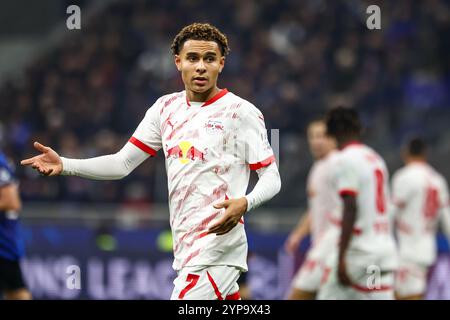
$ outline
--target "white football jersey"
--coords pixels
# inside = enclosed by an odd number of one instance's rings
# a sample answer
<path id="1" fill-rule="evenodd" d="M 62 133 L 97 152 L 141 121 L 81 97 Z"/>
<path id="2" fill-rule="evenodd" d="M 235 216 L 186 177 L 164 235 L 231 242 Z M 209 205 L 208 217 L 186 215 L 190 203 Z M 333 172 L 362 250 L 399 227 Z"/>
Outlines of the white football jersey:
<path id="1" fill-rule="evenodd" d="M 392 184 L 392 192 L 393 202 L 396 208 L 394 216 L 395 218 L 398 244 L 400 257 L 405 260 L 422 264 L 428 266 L 432 264 L 436 257 L 436 235 L 439 218 L 444 209 L 448 204 L 449 198 L 447 184 L 443 176 L 434 170 L 431 166 L 424 162 L 413 162 L 398 170 L 393 177 Z"/>
<path id="2" fill-rule="evenodd" d="M 330 224 L 329 216 L 331 215 L 336 216 L 341 210 L 341 201 L 332 184 L 332 171 L 334 168 L 334 160 L 336 157 L 337 151 L 332 151 L 324 158 L 316 161 L 312 167 L 308 176 L 307 183 L 308 205 L 308 209 L 311 219 L 311 234 L 313 245 L 328 228 Z"/>
<path id="3" fill-rule="evenodd" d="M 395 268 L 397 263 L 394 237 L 388 213 L 389 209 L 389 200 L 388 171 L 384 160 L 371 148 L 363 144 L 356 142 L 346 145 L 339 153 L 336 162 L 334 175 L 336 191 L 341 195 L 352 195 L 356 196 L 357 211 L 353 234 L 348 249 L 347 254 L 351 256 L 374 258 L 378 261 L 380 267 L 387 268 Z M 333 224 L 340 226 L 342 218 L 342 211 L 340 215 L 333 218 Z"/>
<path id="4" fill-rule="evenodd" d="M 129 141 L 151 155 L 155 155 L 158 150 L 163 149 L 168 179 L 170 222 L 173 237 L 174 269 L 178 270 L 186 266 L 211 265 L 227 265 L 234 266 L 247 271 L 247 242 L 243 220 L 225 235 L 207 234 L 207 229 L 222 217 L 226 209 L 215 209 L 213 205 L 229 198 L 239 198 L 245 196 L 249 180 L 250 170 L 256 170 L 275 162 L 274 154 L 268 140 L 263 116 L 257 108 L 247 101 L 224 89 L 206 103 L 190 103 L 184 91 L 160 97 L 149 110 Z"/>

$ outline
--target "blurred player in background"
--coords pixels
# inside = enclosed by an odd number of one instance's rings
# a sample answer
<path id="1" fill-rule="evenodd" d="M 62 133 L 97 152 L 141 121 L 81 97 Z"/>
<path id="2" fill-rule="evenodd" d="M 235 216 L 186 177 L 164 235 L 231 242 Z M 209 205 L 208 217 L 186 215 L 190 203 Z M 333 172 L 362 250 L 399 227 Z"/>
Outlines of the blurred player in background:
<path id="1" fill-rule="evenodd" d="M 119 179 L 126 176 L 150 156 L 155 156 L 158 150 L 163 149 L 168 177 L 170 220 L 174 242 L 174 268 L 178 273 L 171 299 L 239 299 L 237 280 L 241 272 L 247 271 L 247 242 L 242 215 L 246 212 L 268 200 L 280 191 L 281 182 L 273 151 L 268 141 L 263 115 L 254 105 L 228 91 L 217 87 L 218 75 L 222 72 L 229 49 L 226 36 L 210 24 L 195 23 L 183 28 L 172 42 L 172 50 L 176 66 L 180 72 L 185 87 L 184 91 L 166 95 L 158 99 L 149 110 L 126 145 L 116 154 L 81 160 L 63 158 L 48 147 L 35 143 L 41 155 L 22 161 L 23 165 L 30 165 L 44 175 L 75 175 L 92 179 Z M 251 194 L 245 195 L 251 170 L 256 170 L 260 178 Z"/>
<path id="2" fill-rule="evenodd" d="M 428 269 L 436 260 L 436 237 L 439 221 L 441 221 L 443 229 L 447 236 L 450 237 L 450 217 L 448 188 L 445 178 L 427 163 L 426 145 L 422 139 L 415 138 L 410 140 L 403 149 L 403 159 L 406 165 L 394 174 L 392 181 L 392 197 L 394 205 L 393 216 L 395 220 L 396 233 L 399 252 L 399 267 L 396 274 L 395 291 L 398 299 L 422 299 L 425 295 Z"/>
<path id="3" fill-rule="evenodd" d="M 20 265 L 20 260 L 24 254 L 24 246 L 19 231 L 19 219 L 18 215 L 21 208 L 21 202 L 18 189 L 18 184 L 15 178 L 13 167 L 8 163 L 4 154 L 0 151 L 0 292 L 4 299 L 9 300 L 27 300 L 31 299 L 31 294 L 27 289 L 24 281 Z"/>
<path id="4" fill-rule="evenodd" d="M 315 299 L 320 283 L 323 271 L 325 257 L 335 245 L 335 238 L 326 235 L 330 222 L 328 219 L 329 213 L 337 213 L 340 209 L 340 200 L 331 184 L 331 173 L 336 147 L 336 141 L 326 133 L 326 125 L 324 120 L 315 120 L 308 125 L 307 132 L 307 137 L 311 153 L 315 161 L 310 171 L 307 182 L 308 208 L 307 212 L 302 216 L 297 226 L 290 234 L 285 244 L 285 248 L 290 254 L 294 254 L 304 237 L 311 233 L 311 247 L 308 252 L 304 262 L 294 278 L 291 291 L 287 299 L 294 300 L 308 300 Z"/>
<path id="5" fill-rule="evenodd" d="M 326 116 L 327 130 L 328 134 L 335 137 L 340 151 L 337 156 L 334 174 L 334 185 L 342 200 L 343 207 L 341 216 L 333 218 L 334 224 L 340 228 L 340 237 L 337 252 L 329 256 L 322 284 L 318 294 L 318 299 L 394 299 L 394 272 L 396 265 L 396 257 L 395 244 L 391 229 L 388 213 L 388 202 L 389 198 L 388 185 L 388 172 L 384 161 L 374 150 L 360 142 L 361 126 L 358 114 L 355 110 L 339 107 L 329 111 Z"/>

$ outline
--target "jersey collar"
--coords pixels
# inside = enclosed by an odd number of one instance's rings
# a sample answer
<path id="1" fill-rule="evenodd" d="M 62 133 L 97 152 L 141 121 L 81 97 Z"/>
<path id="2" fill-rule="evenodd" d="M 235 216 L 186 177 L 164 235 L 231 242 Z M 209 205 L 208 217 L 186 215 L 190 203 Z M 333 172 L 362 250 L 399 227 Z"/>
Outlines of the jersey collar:
<path id="1" fill-rule="evenodd" d="M 225 88 L 224 88 L 211 98 L 205 102 L 203 104 L 201 107 L 204 107 L 211 104 L 215 102 L 221 98 L 228 93 L 228 90 Z M 186 92 L 186 102 L 188 106 L 192 106 L 191 105 L 189 101 Z"/>

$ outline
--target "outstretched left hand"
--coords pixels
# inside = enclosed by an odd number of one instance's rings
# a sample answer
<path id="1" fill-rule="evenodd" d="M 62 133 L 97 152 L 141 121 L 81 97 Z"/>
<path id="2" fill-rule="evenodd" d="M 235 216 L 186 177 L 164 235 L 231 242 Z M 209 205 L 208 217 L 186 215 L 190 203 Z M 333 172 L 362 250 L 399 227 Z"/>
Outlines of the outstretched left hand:
<path id="1" fill-rule="evenodd" d="M 217 209 L 225 208 L 226 209 L 223 217 L 217 222 L 208 229 L 208 234 L 215 233 L 218 235 L 222 235 L 227 233 L 235 227 L 242 217 L 247 210 L 247 199 L 244 197 L 237 199 L 229 199 L 222 202 L 213 206 Z"/>

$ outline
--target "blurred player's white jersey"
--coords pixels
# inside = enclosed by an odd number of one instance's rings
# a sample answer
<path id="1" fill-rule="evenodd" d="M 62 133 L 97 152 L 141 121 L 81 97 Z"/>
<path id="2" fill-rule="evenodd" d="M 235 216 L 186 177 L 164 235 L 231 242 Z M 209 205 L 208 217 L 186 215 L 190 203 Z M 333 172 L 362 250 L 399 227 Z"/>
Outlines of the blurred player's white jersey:
<path id="1" fill-rule="evenodd" d="M 330 225 L 329 215 L 338 215 L 342 211 L 341 201 L 332 184 L 332 172 L 337 152 L 332 150 L 325 158 L 316 161 L 310 171 L 307 184 L 308 202 L 308 209 L 311 219 L 311 235 L 313 246 Z"/>
<path id="2" fill-rule="evenodd" d="M 273 152 L 268 141 L 263 116 L 257 108 L 247 101 L 224 89 L 206 103 L 189 102 L 184 91 L 163 96 L 150 108 L 130 140 L 133 144 L 152 155 L 162 148 L 166 159 L 166 167 L 168 178 L 170 221 L 172 227 L 174 258 L 173 268 L 179 270 L 188 266 L 223 265 L 234 266 L 246 271 L 247 243 L 243 220 L 225 235 L 207 234 L 208 228 L 223 216 L 224 209 L 216 210 L 212 205 L 230 198 L 239 198 L 245 196 L 251 169 L 255 170 L 270 164 L 275 160 Z"/>
<path id="3" fill-rule="evenodd" d="M 388 178 L 388 171 L 384 161 L 374 150 L 365 145 L 356 142 L 346 145 L 341 151 L 336 160 L 334 176 L 334 183 L 337 193 L 341 195 L 352 195 L 356 197 L 356 217 L 352 236 L 347 249 L 345 258 L 347 274 L 352 284 L 348 286 L 342 286 L 338 279 L 338 253 L 336 249 L 327 260 L 322 285 L 319 291 L 318 299 L 393 299 L 393 287 L 394 283 L 393 272 L 397 266 L 395 243 L 391 230 L 390 220 L 388 214 L 389 197 Z M 342 222 L 342 214 L 331 218 L 333 223 L 340 229 Z M 379 279 L 374 283 L 375 274 L 379 274 Z"/>
<path id="4" fill-rule="evenodd" d="M 366 256 L 377 257 L 377 265 L 385 269 L 396 268 L 396 251 L 389 214 L 390 197 L 388 184 L 389 176 L 385 162 L 374 150 L 367 146 L 359 143 L 351 143 L 341 151 L 336 162 L 335 185 L 340 196 L 347 194 L 356 196 L 357 211 L 353 234 L 346 253 L 351 256 Z M 341 216 L 332 219 L 336 225 L 341 225 Z"/>
<path id="5" fill-rule="evenodd" d="M 293 281 L 293 285 L 296 289 L 312 292 L 318 291 L 323 272 L 325 260 L 327 256 L 337 244 L 337 233 L 330 229 L 331 223 L 329 217 L 338 215 L 342 208 L 341 201 L 332 184 L 332 173 L 337 152 L 332 150 L 327 156 L 322 159 L 316 161 L 310 171 L 307 182 L 308 206 L 308 213 L 311 219 L 311 246 L 303 263 L 301 268 L 297 273 Z"/>
<path id="6" fill-rule="evenodd" d="M 399 256 L 402 260 L 417 263 L 423 266 L 430 266 L 435 261 L 436 255 L 436 235 L 438 223 L 440 215 L 444 213 L 443 209 L 448 206 L 449 198 L 447 184 L 443 176 L 434 170 L 431 166 L 424 162 L 413 162 L 397 171 L 393 177 L 392 186 L 392 196 L 395 207 L 395 216 Z"/>

